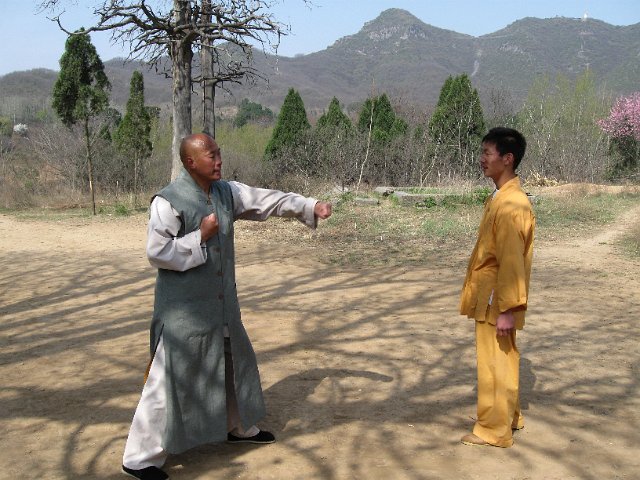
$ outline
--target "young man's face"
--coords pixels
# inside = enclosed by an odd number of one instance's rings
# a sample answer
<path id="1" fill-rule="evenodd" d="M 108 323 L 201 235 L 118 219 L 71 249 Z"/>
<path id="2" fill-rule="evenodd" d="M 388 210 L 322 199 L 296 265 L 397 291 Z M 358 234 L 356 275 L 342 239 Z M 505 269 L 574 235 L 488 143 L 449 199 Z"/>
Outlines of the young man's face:
<path id="1" fill-rule="evenodd" d="M 509 153 L 501 155 L 496 148 L 495 144 L 484 142 L 482 145 L 482 153 L 480 159 L 480 165 L 483 171 L 485 177 L 491 178 L 497 185 L 504 176 L 513 172 L 512 166 L 513 164 L 513 155 Z"/>

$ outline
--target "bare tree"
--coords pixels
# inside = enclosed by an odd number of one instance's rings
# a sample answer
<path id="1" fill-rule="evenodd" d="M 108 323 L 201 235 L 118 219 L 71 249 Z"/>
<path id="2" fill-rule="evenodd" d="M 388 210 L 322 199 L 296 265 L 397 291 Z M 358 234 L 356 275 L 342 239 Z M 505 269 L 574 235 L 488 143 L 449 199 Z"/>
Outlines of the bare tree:
<path id="1" fill-rule="evenodd" d="M 252 81 L 259 78 L 265 79 L 258 71 L 251 66 L 252 53 L 249 49 L 240 56 L 235 52 L 232 44 L 227 44 L 223 46 L 217 46 L 209 41 L 205 41 L 200 46 L 201 72 L 199 76 L 194 76 L 192 81 L 200 83 L 202 90 L 202 106 L 203 132 L 215 137 L 216 133 L 215 112 L 216 89 L 220 89 L 231 93 L 225 84 L 239 84 L 248 79 Z"/>
<path id="2" fill-rule="evenodd" d="M 93 8 L 97 23 L 85 29 L 85 33 L 100 31 L 110 31 L 114 42 L 129 44 L 131 48 L 129 58 L 145 59 L 150 65 L 162 67 L 162 57 L 168 54 L 171 65 L 173 111 L 172 178 L 176 177 L 180 169 L 179 142 L 185 136 L 191 133 L 192 125 L 191 93 L 192 89 L 192 63 L 194 48 L 203 47 L 212 55 L 215 50 L 213 45 L 227 43 L 238 46 L 245 53 L 252 51 L 253 45 L 270 46 L 276 51 L 281 36 L 287 33 L 286 26 L 276 21 L 267 9 L 274 3 L 268 0 L 171 0 L 170 7 L 165 6 L 170 2 L 138 0 L 102 0 L 101 4 Z M 41 7 L 54 13 L 52 20 L 57 22 L 62 30 L 71 35 L 77 33 L 64 27 L 61 20 L 65 11 L 60 11 L 65 0 L 45 0 L 40 3 Z M 216 86 L 216 75 L 211 69 L 201 77 Z"/>

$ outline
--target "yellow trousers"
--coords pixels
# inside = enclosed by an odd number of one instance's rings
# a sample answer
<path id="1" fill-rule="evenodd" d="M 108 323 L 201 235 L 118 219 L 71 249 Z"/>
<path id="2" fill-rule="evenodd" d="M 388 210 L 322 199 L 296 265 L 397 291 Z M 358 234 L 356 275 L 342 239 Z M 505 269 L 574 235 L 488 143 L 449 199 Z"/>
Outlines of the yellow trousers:
<path id="1" fill-rule="evenodd" d="M 525 425 L 520 411 L 519 394 L 519 370 L 520 354 L 516 345 L 516 337 L 515 328 L 509 336 L 498 336 L 495 325 L 476 321 L 476 343 L 478 388 L 477 411 L 477 420 L 473 430 L 474 434 L 489 443 L 501 447 L 510 447 L 513 443 L 512 428 L 521 428 Z"/>

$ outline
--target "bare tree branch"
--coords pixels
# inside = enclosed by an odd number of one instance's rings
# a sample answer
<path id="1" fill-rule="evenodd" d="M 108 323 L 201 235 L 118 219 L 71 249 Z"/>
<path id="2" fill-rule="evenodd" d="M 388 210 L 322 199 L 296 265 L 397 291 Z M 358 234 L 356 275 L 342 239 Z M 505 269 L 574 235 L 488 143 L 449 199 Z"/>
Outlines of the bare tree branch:
<path id="1" fill-rule="evenodd" d="M 95 23 L 82 31 L 67 29 L 62 22 L 64 0 L 43 0 L 40 5 L 41 9 L 51 12 L 51 20 L 56 22 L 60 29 L 70 35 L 107 31 L 111 32 L 111 40 L 115 43 L 128 44 L 130 48 L 128 59 L 143 59 L 157 71 L 163 67 L 162 61 L 165 55 L 169 55 L 173 90 L 173 124 L 174 128 L 172 177 L 176 176 L 181 167 L 178 152 L 178 146 L 181 139 L 191 133 L 191 93 L 193 81 L 202 81 L 210 91 L 211 98 L 215 96 L 215 88 L 226 83 L 240 83 L 241 79 L 259 75 L 251 65 L 252 46 L 258 44 L 264 49 L 268 45 L 277 53 L 281 36 L 289 33 L 289 27 L 277 21 L 268 10 L 275 3 L 268 0 L 157 0 L 101 0 L 101 4 L 94 9 Z M 218 67 L 197 78 L 192 77 L 191 65 L 194 49 L 212 56 Z M 219 63 L 221 49 L 226 44 L 237 46 L 239 55 L 224 63 Z M 308 5 L 312 4 L 307 0 L 303 0 Z"/>

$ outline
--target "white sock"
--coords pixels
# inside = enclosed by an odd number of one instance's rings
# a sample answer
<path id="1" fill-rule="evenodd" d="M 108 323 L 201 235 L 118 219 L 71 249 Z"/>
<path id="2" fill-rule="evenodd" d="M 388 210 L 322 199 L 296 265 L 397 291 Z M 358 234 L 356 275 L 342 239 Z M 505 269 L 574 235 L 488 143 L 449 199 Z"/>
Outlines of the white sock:
<path id="1" fill-rule="evenodd" d="M 233 435 L 237 437 L 243 438 L 247 438 L 252 437 L 256 435 L 260 432 L 260 429 L 256 426 L 254 425 L 245 431 L 243 431 L 241 427 L 237 427 L 233 429 L 230 433 Z"/>

